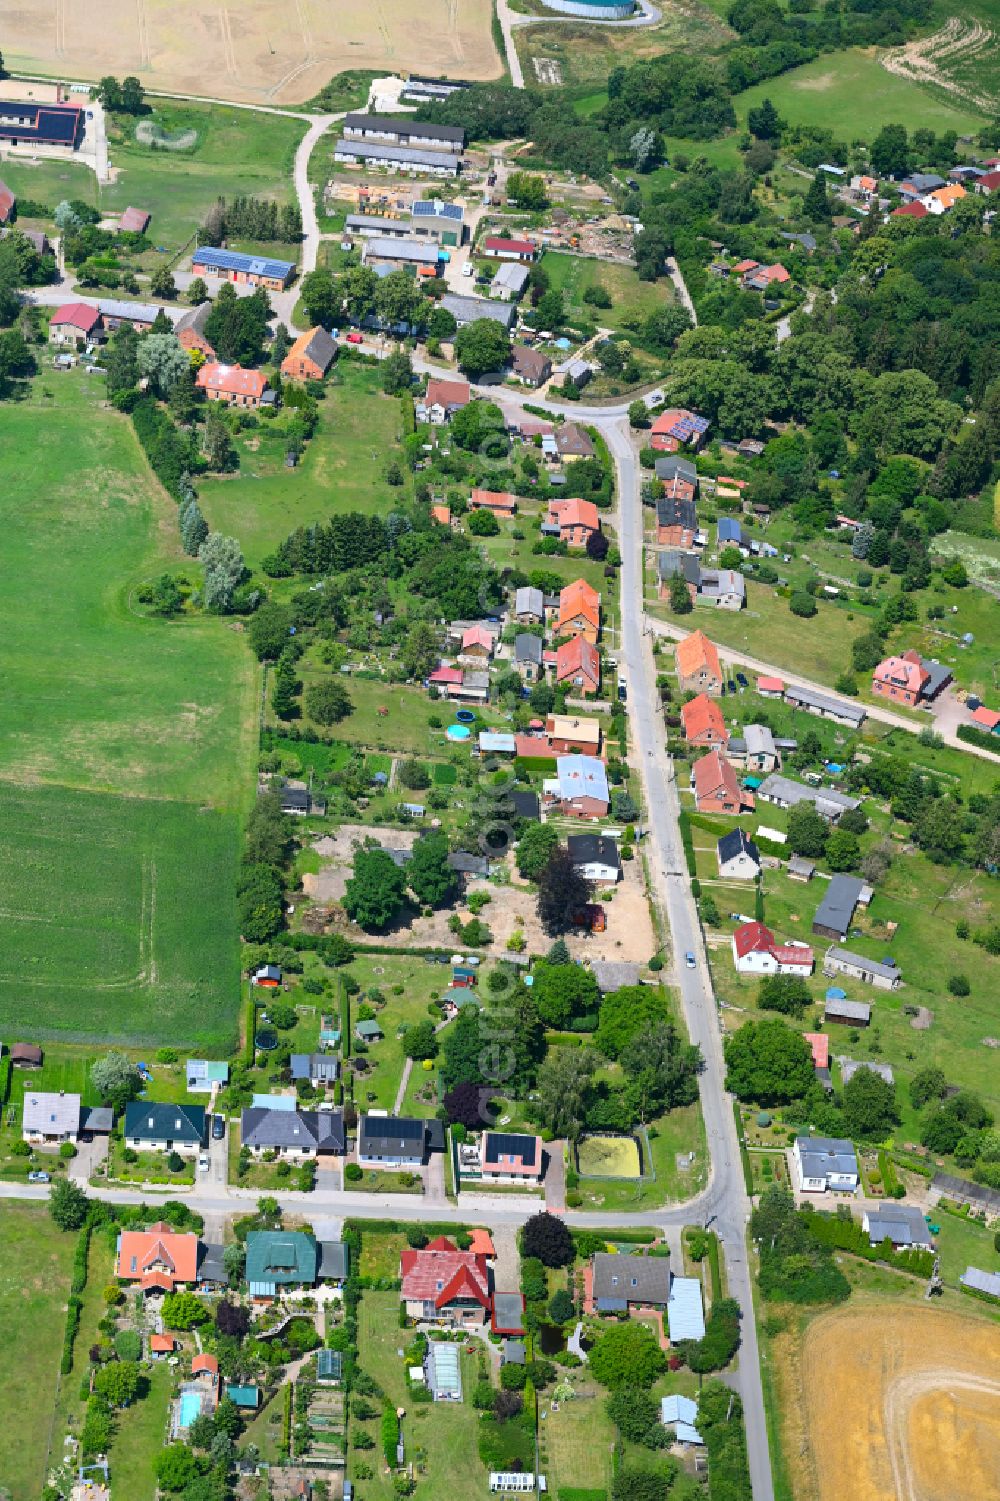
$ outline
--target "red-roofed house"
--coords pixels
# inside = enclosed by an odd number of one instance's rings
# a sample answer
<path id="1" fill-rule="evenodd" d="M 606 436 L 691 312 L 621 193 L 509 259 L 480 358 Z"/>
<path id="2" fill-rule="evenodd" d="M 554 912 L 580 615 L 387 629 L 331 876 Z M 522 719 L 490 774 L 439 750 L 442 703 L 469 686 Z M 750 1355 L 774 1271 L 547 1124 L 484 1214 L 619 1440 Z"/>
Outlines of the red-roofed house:
<path id="1" fill-rule="evenodd" d="M 419 420 L 428 422 L 434 425 L 442 425 L 455 411 L 468 405 L 471 398 L 470 385 L 464 381 L 431 378 L 428 382 L 425 396 L 416 400 L 416 414 Z"/>
<path id="2" fill-rule="evenodd" d="M 100 329 L 100 313 L 98 309 L 85 303 L 77 302 L 63 305 L 56 310 L 50 319 L 48 341 L 53 344 L 75 343 L 77 339 L 87 338 Z"/>
<path id="3" fill-rule="evenodd" d="M 716 646 L 700 630 L 696 630 L 678 644 L 675 655 L 679 684 L 682 691 L 691 690 L 716 694 L 721 692 L 723 676 Z"/>
<path id="4" fill-rule="evenodd" d="M 600 656 L 597 648 L 582 635 L 575 635 L 559 647 L 556 653 L 556 683 L 568 683 L 575 696 L 588 696 L 596 694 L 600 687 Z"/>
<path id="5" fill-rule="evenodd" d="M 144 234 L 150 222 L 151 216 L 149 212 L 130 206 L 122 213 L 119 224 L 119 230 L 127 232 Z"/>
<path id="6" fill-rule="evenodd" d="M 470 1232 L 471 1236 L 469 1250 L 475 1255 L 493 1259 L 496 1255 L 495 1247 L 489 1231 L 481 1228 L 477 1228 Z"/>
<path id="7" fill-rule="evenodd" d="M 557 635 L 580 634 L 596 644 L 600 628 L 600 595 L 584 579 L 578 579 L 567 585 L 560 592 L 558 614 L 555 629 Z"/>
<path id="8" fill-rule="evenodd" d="M 703 693 L 681 706 L 681 720 L 685 738 L 689 743 L 701 746 L 727 746 L 729 738 L 721 710 L 714 701 Z"/>
<path id="9" fill-rule="evenodd" d="M 15 193 L 0 179 L 0 224 L 7 224 L 12 217 L 16 202 Z"/>
<path id="10" fill-rule="evenodd" d="M 473 489 L 469 502 L 469 510 L 486 509 L 498 516 L 513 517 L 516 511 L 517 501 L 515 496 L 509 492 L 496 492 L 483 489 Z"/>
<path id="11" fill-rule="evenodd" d="M 462 669 L 455 667 L 440 666 L 429 673 L 428 682 L 437 686 L 447 688 L 461 687 L 464 675 Z"/>
<path id="12" fill-rule="evenodd" d="M 732 274 L 742 276 L 759 268 L 759 263 L 752 259 L 743 259 L 732 268 Z"/>
<path id="13" fill-rule="evenodd" d="M 989 196 L 1000 189 L 1000 171 L 994 170 L 982 175 L 973 182 L 974 191 L 985 196 Z"/>
<path id="14" fill-rule="evenodd" d="M 524 239 L 507 238 L 499 236 L 488 236 L 483 240 L 482 253 L 488 257 L 521 262 L 530 262 L 534 260 L 537 248 L 531 241 Z"/>
<path id="15" fill-rule="evenodd" d="M 735 966 L 738 973 L 758 975 L 791 974 L 805 978 L 813 972 L 814 956 L 811 947 L 795 945 L 778 945 L 771 930 L 758 920 L 740 926 L 732 936 L 732 947 Z"/>
<path id="16" fill-rule="evenodd" d="M 878 664 L 873 673 L 872 690 L 875 695 L 914 707 L 919 703 L 924 687 L 929 680 L 929 673 L 922 667 L 918 656 L 915 661 L 906 656 L 891 656 Z"/>
<path id="17" fill-rule="evenodd" d="M 166 1333 L 151 1333 L 149 1340 L 150 1355 L 155 1359 L 173 1354 L 175 1349 L 176 1342 L 174 1336 Z"/>
<path id="18" fill-rule="evenodd" d="M 550 501 L 546 521 L 547 527 L 558 527 L 559 539 L 570 547 L 584 548 L 591 533 L 601 531 L 601 524 L 596 505 L 591 501 L 578 498 L 568 498 Z"/>
<path id="19" fill-rule="evenodd" d="M 779 262 L 768 266 L 760 266 L 745 275 L 743 279 L 743 286 L 749 290 L 765 291 L 772 286 L 787 283 L 791 278 L 787 270 Z"/>
<path id="20" fill-rule="evenodd" d="M 116 1275 L 119 1279 L 138 1283 L 144 1292 L 171 1292 L 179 1287 L 192 1286 L 197 1283 L 198 1237 L 192 1233 L 176 1233 L 168 1223 L 157 1222 L 146 1231 L 123 1231 L 119 1238 Z"/>
<path id="21" fill-rule="evenodd" d="M 971 714 L 971 719 L 974 724 L 992 733 L 1000 733 L 1000 713 L 989 709 L 985 706 L 980 706 Z"/>
<path id="22" fill-rule="evenodd" d="M 736 815 L 755 806 L 753 795 L 740 787 L 734 770 L 718 749 L 714 749 L 693 765 L 691 783 L 695 793 L 698 812 L 718 812 Z"/>
<path id="23" fill-rule="evenodd" d="M 459 1325 L 484 1322 L 492 1310 L 486 1255 L 459 1250 L 443 1236 L 433 1241 L 424 1249 L 404 1249 L 400 1258 L 401 1292 L 407 1315 L 415 1319 L 431 1319 Z"/>
<path id="24" fill-rule="evenodd" d="M 431 516 L 434 521 L 443 526 L 451 527 L 451 515 L 450 508 L 447 504 L 441 503 L 436 503 L 431 505 Z"/>
<path id="25" fill-rule="evenodd" d="M 784 681 L 778 677 L 768 676 L 760 676 L 757 681 L 757 690 L 760 695 L 767 697 L 781 697 L 784 692 Z"/>
<path id="26" fill-rule="evenodd" d="M 708 426 L 707 422 L 697 418 L 696 414 L 686 409 L 671 408 L 659 414 L 652 423 L 650 431 L 650 446 L 658 452 L 675 453 L 684 445 L 694 450 L 698 448 Z"/>
<path id="27" fill-rule="evenodd" d="M 911 201 L 892 210 L 891 217 L 907 217 L 915 219 L 922 219 L 928 215 L 928 209 L 919 201 Z"/>
<path id="28" fill-rule="evenodd" d="M 205 394 L 208 400 L 250 409 L 259 407 L 268 385 L 266 377 L 259 371 L 245 369 L 238 365 L 227 365 L 208 361 L 197 371 L 196 384 Z"/>
<path id="29" fill-rule="evenodd" d="M 463 633 L 461 640 L 460 654 L 465 657 L 470 657 L 487 661 L 491 659 L 494 648 L 494 638 L 492 634 L 484 625 L 475 624 L 468 627 Z"/>
<path id="30" fill-rule="evenodd" d="M 805 1033 L 803 1038 L 811 1046 L 814 1069 L 824 1069 L 829 1067 L 829 1038 L 827 1034 L 821 1033 Z"/>

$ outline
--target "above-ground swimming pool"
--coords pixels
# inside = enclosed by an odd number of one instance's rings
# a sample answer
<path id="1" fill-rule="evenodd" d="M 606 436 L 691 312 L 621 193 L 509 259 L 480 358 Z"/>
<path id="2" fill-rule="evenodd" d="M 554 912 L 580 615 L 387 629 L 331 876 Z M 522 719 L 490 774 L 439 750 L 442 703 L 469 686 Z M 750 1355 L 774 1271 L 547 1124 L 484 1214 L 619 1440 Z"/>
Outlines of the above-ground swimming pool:
<path id="1" fill-rule="evenodd" d="M 187 1429 L 200 1414 L 202 1405 L 201 1395 L 196 1392 L 183 1392 L 179 1400 L 179 1416 L 178 1425 L 180 1429 Z"/>
<path id="2" fill-rule="evenodd" d="M 449 725 L 446 731 L 446 738 L 451 741 L 464 742 L 470 738 L 471 731 L 467 725 L 457 723 Z"/>
<path id="3" fill-rule="evenodd" d="M 455 719 L 460 723 L 466 725 L 470 725 L 474 723 L 476 719 L 475 712 L 469 709 L 463 709 L 455 711 Z"/>

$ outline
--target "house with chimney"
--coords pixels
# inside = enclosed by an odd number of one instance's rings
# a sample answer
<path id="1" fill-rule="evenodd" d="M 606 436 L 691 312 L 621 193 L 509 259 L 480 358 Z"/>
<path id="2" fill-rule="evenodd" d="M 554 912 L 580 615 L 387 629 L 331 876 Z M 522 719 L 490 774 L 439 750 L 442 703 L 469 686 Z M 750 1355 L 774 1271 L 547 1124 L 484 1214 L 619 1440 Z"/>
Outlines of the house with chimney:
<path id="1" fill-rule="evenodd" d="M 772 931 L 761 922 L 753 921 L 736 929 L 731 940 L 735 967 L 738 973 L 757 976 L 792 975 L 807 978 L 814 969 L 814 953 L 810 946 L 803 944 L 779 944 Z"/>
<path id="2" fill-rule="evenodd" d="M 689 744 L 706 747 L 720 746 L 724 749 L 730 739 L 720 706 L 704 692 L 696 697 L 682 705 L 680 713 L 682 729 L 686 740 Z"/>
<path id="3" fill-rule="evenodd" d="M 570 548 L 584 549 L 591 534 L 601 531 L 600 517 L 594 502 L 578 498 L 568 498 L 550 501 L 545 521 L 541 528 L 543 535 L 555 535 Z"/>
<path id="4" fill-rule="evenodd" d="M 737 816 L 754 808 L 754 798 L 751 792 L 741 787 L 732 766 L 716 747 L 694 764 L 691 774 L 691 786 L 695 794 L 697 808 L 699 812 L 731 814 Z"/>
<path id="5" fill-rule="evenodd" d="M 583 579 L 578 579 L 563 588 L 560 593 L 557 614 L 554 628 L 555 636 L 582 635 L 593 644 L 597 642 L 601 621 L 599 593 Z"/>
<path id="6" fill-rule="evenodd" d="M 596 695 L 600 688 L 600 655 L 596 647 L 582 635 L 575 635 L 561 645 L 556 651 L 555 679 L 557 684 L 567 686 L 573 696 L 587 697 Z"/>
<path id="7" fill-rule="evenodd" d="M 724 678 L 716 646 L 700 630 L 696 630 L 677 645 L 675 656 L 679 684 L 681 691 L 703 692 L 712 695 L 720 695 Z"/>
<path id="8" fill-rule="evenodd" d="M 438 1236 L 423 1249 L 407 1248 L 400 1255 L 401 1298 L 408 1317 L 415 1320 L 442 1323 L 460 1327 L 485 1324 L 492 1311 L 492 1302 L 488 1261 L 485 1254 L 459 1250 L 446 1236 Z"/>

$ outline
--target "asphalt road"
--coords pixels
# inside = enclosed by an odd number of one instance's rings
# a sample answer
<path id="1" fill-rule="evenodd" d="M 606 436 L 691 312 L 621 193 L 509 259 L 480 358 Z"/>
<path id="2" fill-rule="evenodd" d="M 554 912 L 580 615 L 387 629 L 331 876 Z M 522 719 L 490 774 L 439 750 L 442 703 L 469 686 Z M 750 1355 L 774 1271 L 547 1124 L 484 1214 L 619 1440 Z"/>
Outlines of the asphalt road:
<path id="1" fill-rule="evenodd" d="M 667 753 L 655 686 L 654 662 L 644 626 L 642 575 L 643 536 L 639 465 L 626 419 L 602 423 L 602 431 L 617 465 L 619 497 L 618 534 L 623 563 L 621 576 L 622 640 L 618 666 L 627 676 L 634 753 L 645 787 L 649 832 L 646 856 L 655 900 L 666 916 L 672 940 L 675 976 L 691 1038 L 702 1051 L 701 1101 L 712 1167 L 710 1183 L 695 1216 L 693 1205 L 686 1206 L 688 1221 L 710 1222 L 723 1244 L 730 1295 L 738 1300 L 743 1314 L 737 1385 L 743 1402 L 754 1501 L 773 1501 L 773 1488 L 746 1243 L 750 1204 L 745 1189 L 731 1098 L 726 1092 L 721 1030 L 699 922 L 691 893 L 679 831 L 679 804 L 673 764 Z M 687 967 L 685 954 L 694 955 L 695 968 Z"/>

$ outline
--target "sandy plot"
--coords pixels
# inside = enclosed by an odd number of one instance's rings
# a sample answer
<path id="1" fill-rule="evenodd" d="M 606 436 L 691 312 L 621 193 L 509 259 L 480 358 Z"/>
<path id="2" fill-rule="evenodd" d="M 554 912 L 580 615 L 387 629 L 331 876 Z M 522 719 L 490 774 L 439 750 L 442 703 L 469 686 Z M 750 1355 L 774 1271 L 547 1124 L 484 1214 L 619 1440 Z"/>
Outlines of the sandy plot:
<path id="1" fill-rule="evenodd" d="M 816 1501 L 1000 1501 L 1000 1327 L 931 1307 L 867 1304 L 825 1314 L 808 1326 L 802 1350 L 801 1373 L 805 1399 L 806 1447 L 812 1452 Z"/>
<path id="2" fill-rule="evenodd" d="M 477 80 L 499 77 L 501 67 L 491 35 L 491 0 L 228 0 L 55 0 L 0 0 L 0 33 L 8 66 L 83 79 L 134 72 L 149 88 L 243 101 L 293 105 L 309 98 L 336 73 L 348 69 L 405 70 Z"/>

